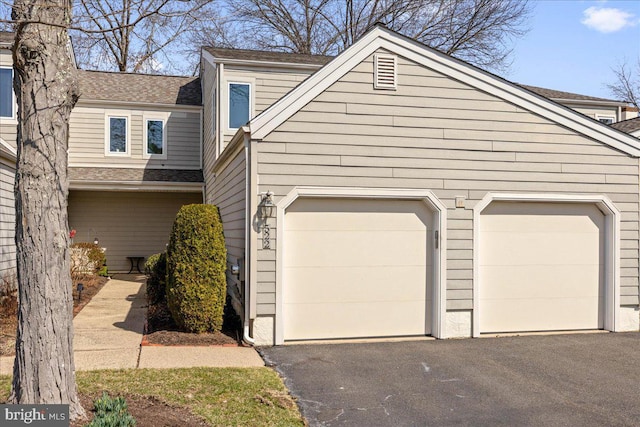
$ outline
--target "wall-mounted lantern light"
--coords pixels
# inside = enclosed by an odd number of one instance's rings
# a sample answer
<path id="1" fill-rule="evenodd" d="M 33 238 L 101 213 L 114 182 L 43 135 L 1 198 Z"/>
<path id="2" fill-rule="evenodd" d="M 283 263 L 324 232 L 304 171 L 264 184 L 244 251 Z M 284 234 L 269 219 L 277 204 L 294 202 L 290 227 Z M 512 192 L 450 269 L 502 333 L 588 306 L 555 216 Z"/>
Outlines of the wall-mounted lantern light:
<path id="1" fill-rule="evenodd" d="M 270 191 L 261 194 L 261 200 L 258 206 L 258 215 L 262 223 L 262 249 L 270 249 L 270 227 L 267 221 L 269 217 L 270 218 L 274 216 L 275 209 L 275 205 L 273 201 L 273 196 L 274 194 Z"/>
<path id="2" fill-rule="evenodd" d="M 96 245 L 99 245 L 99 240 L 96 236 L 94 239 L 94 242 L 92 242 Z"/>
<path id="3" fill-rule="evenodd" d="M 259 205 L 259 215 L 262 220 L 266 220 L 268 218 L 272 217 L 275 209 L 275 205 L 273 201 L 273 193 L 269 191 L 266 193 L 261 194 L 261 201 Z"/>

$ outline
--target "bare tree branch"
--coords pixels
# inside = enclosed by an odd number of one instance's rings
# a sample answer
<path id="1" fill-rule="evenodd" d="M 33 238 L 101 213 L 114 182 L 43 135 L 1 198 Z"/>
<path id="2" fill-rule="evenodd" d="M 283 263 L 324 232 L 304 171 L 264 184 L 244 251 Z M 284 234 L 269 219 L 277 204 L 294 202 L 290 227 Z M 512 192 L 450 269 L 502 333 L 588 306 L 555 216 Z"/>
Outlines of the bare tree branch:
<path id="1" fill-rule="evenodd" d="M 621 62 L 618 66 L 612 69 L 616 77 L 616 82 L 606 85 L 607 87 L 616 98 L 632 103 L 636 108 L 640 108 L 640 56 L 639 56 L 635 65 L 635 67 L 630 65 L 625 61 Z"/>

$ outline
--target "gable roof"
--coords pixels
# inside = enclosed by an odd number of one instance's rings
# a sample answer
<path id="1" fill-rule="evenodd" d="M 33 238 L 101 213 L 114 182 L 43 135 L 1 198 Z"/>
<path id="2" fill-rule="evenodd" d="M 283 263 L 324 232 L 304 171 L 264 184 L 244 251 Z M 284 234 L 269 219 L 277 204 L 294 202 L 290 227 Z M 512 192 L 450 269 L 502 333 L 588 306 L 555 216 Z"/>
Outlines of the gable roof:
<path id="1" fill-rule="evenodd" d="M 385 49 L 484 92 L 489 93 L 502 99 L 630 155 L 640 157 L 640 140 L 583 115 L 523 87 L 424 45 L 381 26 L 377 25 L 352 45 L 326 65 L 308 78 L 279 100 L 249 122 L 249 130 L 252 139 L 261 140 L 348 72 L 379 49 Z"/>
<path id="2" fill-rule="evenodd" d="M 217 59 L 221 59 L 224 62 L 232 61 L 255 62 L 271 62 L 295 64 L 303 64 L 323 66 L 330 61 L 334 57 L 328 56 L 303 54 L 280 52 L 254 50 L 240 49 L 234 49 L 210 47 L 204 47 L 203 50 L 207 52 Z"/>
<path id="3" fill-rule="evenodd" d="M 197 77 L 186 77 L 94 71 L 79 70 L 79 82 L 82 100 L 94 100 L 124 102 L 149 103 L 171 105 L 184 105 L 201 106 L 201 80 Z"/>
<path id="4" fill-rule="evenodd" d="M 610 99 L 596 97 L 578 94 L 563 91 L 548 89 L 534 86 L 519 84 L 524 88 L 545 97 L 558 101 L 560 100 L 565 101 L 591 101 L 599 103 L 611 103 L 616 105 L 627 106 L 627 102 Z"/>
<path id="5" fill-rule="evenodd" d="M 635 118 L 629 119 L 611 124 L 610 126 L 623 132 L 634 134 L 640 131 L 640 116 Z"/>

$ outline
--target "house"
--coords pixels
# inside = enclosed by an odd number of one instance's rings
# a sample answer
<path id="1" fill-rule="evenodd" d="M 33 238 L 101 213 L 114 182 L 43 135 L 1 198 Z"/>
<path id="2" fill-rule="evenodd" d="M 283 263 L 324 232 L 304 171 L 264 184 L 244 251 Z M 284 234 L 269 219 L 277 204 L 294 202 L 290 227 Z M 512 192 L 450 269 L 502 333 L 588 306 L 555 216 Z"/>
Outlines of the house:
<path id="1" fill-rule="evenodd" d="M 202 56 L 205 200 L 220 207 L 231 263 L 240 264 L 240 275 L 234 279 L 236 305 L 243 305 L 247 338 L 261 345 L 318 339 L 430 335 L 441 338 L 535 331 L 601 329 L 616 331 L 639 330 L 638 291 L 638 192 L 640 144 L 637 139 L 604 124 L 604 118 L 622 119 L 623 104 L 554 92 L 561 104 L 539 94 L 543 90 L 514 84 L 378 26 L 334 59 L 204 48 Z"/>
<path id="2" fill-rule="evenodd" d="M 129 271 L 128 256 L 147 256 L 164 248 L 175 211 L 183 204 L 203 201 L 219 206 L 228 250 L 228 288 L 234 307 L 243 316 L 246 340 L 262 345 L 309 340 L 430 335 L 445 338 L 537 331 L 601 329 L 615 331 L 640 330 L 638 269 L 640 149 L 639 139 L 606 125 L 611 120 L 625 124 L 631 113 L 626 103 L 515 84 L 436 51 L 378 25 L 337 57 L 208 48 L 202 50 L 199 79 L 80 71 L 81 98 L 71 116 L 69 150 L 69 225 L 77 231 L 76 241 L 97 241 L 106 248 L 110 270 Z M 9 160 L 16 143 L 8 128 L 0 128 Z"/>
<path id="3" fill-rule="evenodd" d="M 105 250 L 110 272 L 128 272 L 133 266 L 127 257 L 145 257 L 165 250 L 172 224 L 178 210 L 183 204 L 202 203 L 204 182 L 202 171 L 202 111 L 200 79 L 192 77 L 159 76 L 87 71 L 79 70 L 80 98 L 70 117 L 69 144 L 69 227 L 76 230 L 75 242 L 98 242 Z M 13 180 L 15 171 L 16 125 L 16 106 L 13 98 L 8 102 L 3 98 L 0 103 L 9 113 L 2 110 L 0 121 L 2 188 L 1 200 L 2 212 L 0 242 L 2 253 L 0 271 L 15 269 Z M 13 40 L 11 34 L 0 33 L 0 74 L 0 99 L 8 93 L 13 97 L 10 83 L 12 74 L 10 46 Z"/>

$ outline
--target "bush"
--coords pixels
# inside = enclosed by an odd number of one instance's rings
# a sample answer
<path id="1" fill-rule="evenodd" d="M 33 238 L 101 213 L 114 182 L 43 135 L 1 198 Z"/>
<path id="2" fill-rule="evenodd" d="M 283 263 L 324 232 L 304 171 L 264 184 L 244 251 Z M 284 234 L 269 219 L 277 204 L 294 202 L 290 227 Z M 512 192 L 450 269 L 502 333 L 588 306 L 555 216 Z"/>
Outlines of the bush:
<path id="1" fill-rule="evenodd" d="M 148 302 L 152 305 L 165 300 L 166 298 L 166 277 L 167 261 L 166 252 L 150 255 L 144 266 L 147 278 L 146 283 L 146 289 Z"/>
<path id="2" fill-rule="evenodd" d="M 221 331 L 226 292 L 226 251 L 222 225 L 217 207 L 210 205 L 195 204 L 183 206 L 178 213 L 174 222 L 167 254 L 167 303 L 176 324 L 185 331 L 200 333 L 208 331 Z"/>
<path id="3" fill-rule="evenodd" d="M 95 400 L 94 404 L 95 416 L 91 423 L 86 427 L 129 427 L 137 425 L 135 419 L 129 414 L 125 400 L 121 397 L 116 398 L 112 398 L 104 391 L 101 398 Z"/>
<path id="4" fill-rule="evenodd" d="M 85 242 L 71 244 L 71 270 L 72 274 L 84 274 L 88 273 L 93 274 L 97 274 L 103 270 L 106 272 L 104 268 L 106 264 L 106 257 L 104 251 L 97 244 Z"/>

